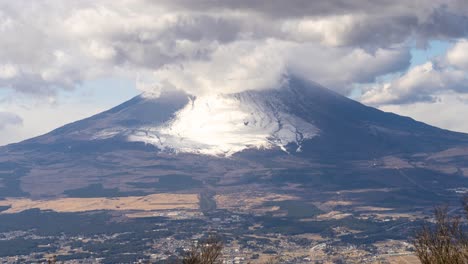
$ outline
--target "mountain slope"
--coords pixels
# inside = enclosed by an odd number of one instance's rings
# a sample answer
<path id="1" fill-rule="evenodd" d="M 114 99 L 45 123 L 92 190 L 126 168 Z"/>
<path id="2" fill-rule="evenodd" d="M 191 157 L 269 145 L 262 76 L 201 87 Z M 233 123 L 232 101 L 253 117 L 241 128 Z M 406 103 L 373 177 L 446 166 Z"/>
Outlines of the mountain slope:
<path id="1" fill-rule="evenodd" d="M 185 191 L 196 192 L 204 188 L 237 188 L 244 185 L 261 184 L 267 189 L 295 182 L 306 189 L 312 185 L 327 189 L 339 186 L 355 186 L 364 185 L 384 187 L 408 185 L 408 180 L 394 168 L 415 168 L 422 181 L 427 181 L 428 187 L 446 188 L 460 184 L 458 178 L 447 178 L 446 175 L 463 176 L 466 165 L 465 159 L 468 136 L 430 126 L 412 119 L 368 107 L 315 84 L 291 77 L 285 86 L 269 90 L 244 92 L 235 94 L 192 96 L 179 91 L 164 92 L 159 98 L 140 95 L 114 108 L 86 119 L 69 124 L 44 135 L 0 148 L 0 191 L 8 191 L 10 196 L 29 195 L 33 197 L 56 196 L 67 194 L 70 190 L 99 185 L 97 196 L 103 190 L 114 190 L 121 195 L 159 191 L 159 177 L 172 177 L 181 181 L 194 180 L 197 184 L 187 184 Z M 336 175 L 323 182 L 319 176 L 331 174 Z M 447 186 L 441 185 L 439 177 L 445 177 Z M 437 152 L 459 154 L 448 157 Z M 432 185 L 439 181 L 439 186 Z"/>
<path id="2" fill-rule="evenodd" d="M 84 120 L 70 124 L 39 137 L 23 142 L 18 145 L 37 144 L 63 144 L 68 142 L 114 140 L 121 142 L 145 142 L 165 151 L 223 155 L 230 155 L 249 148 L 265 149 L 278 147 L 284 151 L 306 155 L 326 155 L 347 154 L 361 156 L 384 155 L 390 153 L 414 153 L 422 151 L 439 151 L 468 142 L 468 135 L 444 130 L 404 117 L 365 106 L 315 84 L 306 82 L 292 77 L 285 86 L 275 89 L 260 91 L 249 91 L 236 94 L 213 95 L 194 97 L 179 91 L 164 92 L 159 99 L 141 95 L 112 109 Z"/>

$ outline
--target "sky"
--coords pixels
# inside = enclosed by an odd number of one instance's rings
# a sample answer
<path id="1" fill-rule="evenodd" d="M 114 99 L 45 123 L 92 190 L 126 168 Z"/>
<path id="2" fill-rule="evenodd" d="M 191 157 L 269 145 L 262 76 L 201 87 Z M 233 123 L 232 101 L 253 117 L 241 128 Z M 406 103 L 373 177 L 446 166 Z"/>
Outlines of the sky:
<path id="1" fill-rule="evenodd" d="M 157 0 L 44 0 L 40 1 L 18 0 L 0 0 L 0 136 L 0 146 L 42 134 L 67 123 L 98 113 L 144 92 L 156 94 L 163 89 L 181 89 L 195 95 L 211 93 L 228 93 L 277 87 L 285 76 L 293 75 L 313 81 L 370 106 L 408 116 L 436 126 L 457 131 L 468 132 L 468 124 L 464 115 L 468 110 L 468 2 L 464 0 L 395 0 L 391 1 L 345 0 L 311 1 L 307 0 Z"/>

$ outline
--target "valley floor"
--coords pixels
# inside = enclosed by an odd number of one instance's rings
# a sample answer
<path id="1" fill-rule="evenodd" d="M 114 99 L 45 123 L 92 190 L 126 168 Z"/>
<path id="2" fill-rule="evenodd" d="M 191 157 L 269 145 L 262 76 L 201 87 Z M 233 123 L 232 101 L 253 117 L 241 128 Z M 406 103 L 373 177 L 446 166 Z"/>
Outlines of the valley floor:
<path id="1" fill-rule="evenodd" d="M 226 263 L 261 263 L 270 258 L 278 258 L 283 263 L 335 263 L 340 260 L 346 263 L 418 263 L 413 255 L 412 246 L 407 242 L 410 235 L 421 222 L 423 212 L 405 212 L 382 207 L 362 206 L 353 207 L 349 201 L 337 200 L 316 203 L 299 200 L 295 196 L 281 194 L 244 192 L 238 194 L 236 199 L 227 193 L 215 195 L 171 194 L 159 194 L 137 197 L 95 198 L 59 198 L 51 200 L 8 199 L 0 200 L 0 247 L 0 263 L 41 263 L 55 255 L 61 263 L 132 263 L 140 261 L 147 263 L 169 263 L 207 235 L 216 234 L 225 241 L 224 258 Z"/>

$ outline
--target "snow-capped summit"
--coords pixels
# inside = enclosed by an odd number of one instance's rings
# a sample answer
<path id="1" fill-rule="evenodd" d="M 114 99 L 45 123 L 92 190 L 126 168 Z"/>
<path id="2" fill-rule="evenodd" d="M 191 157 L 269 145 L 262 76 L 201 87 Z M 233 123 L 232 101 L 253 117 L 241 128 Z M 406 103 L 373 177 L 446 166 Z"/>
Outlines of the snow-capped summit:
<path id="1" fill-rule="evenodd" d="M 229 156 L 247 149 L 277 149 L 291 154 L 306 155 L 339 155 L 347 153 L 351 155 L 373 155 L 381 151 L 388 153 L 409 149 L 428 149 L 438 147 L 432 143 L 458 144 L 461 139 L 459 134 L 443 130 L 403 117 L 365 106 L 314 83 L 291 77 L 279 87 L 267 90 L 242 92 L 241 93 L 193 96 L 177 90 L 164 91 L 159 97 L 142 94 L 112 109 L 89 118 L 65 126 L 40 137 L 26 141 L 30 143 L 56 143 L 70 146 L 74 142 L 91 142 L 114 140 L 122 143 L 141 142 L 154 146 L 161 151 L 175 153 L 194 153 L 221 156 Z"/>
<path id="2" fill-rule="evenodd" d="M 284 92 L 290 87 L 279 87 L 281 88 L 264 91 L 250 91 L 232 94 L 226 94 L 191 96 L 180 91 L 165 91 L 158 97 L 143 94 L 127 103 L 115 108 L 94 119 L 90 124 L 76 129 L 70 134 L 76 138 L 98 140 L 116 137 L 125 138 L 129 141 L 144 142 L 155 146 L 164 151 L 197 153 L 215 155 L 224 155 L 228 156 L 248 148 L 267 148 L 278 147 L 286 151 L 286 146 L 292 143 L 296 145 L 295 151 L 299 151 L 303 140 L 312 138 L 318 134 L 319 130 L 311 121 L 307 121 L 294 114 L 286 102 Z"/>
<path id="3" fill-rule="evenodd" d="M 166 149 L 184 152 L 193 152 L 218 155 L 222 154 L 229 155 L 247 148 L 269 148 L 277 146 L 284 150 L 287 144 L 294 143 L 299 147 L 304 139 L 309 139 L 316 135 L 319 131 L 317 127 L 292 113 L 284 103 L 273 93 L 244 92 L 239 94 L 217 95 L 209 95 L 198 97 L 192 97 L 186 105 L 175 113 L 171 119 L 157 125 L 148 124 L 137 127 L 129 131 L 122 127 L 120 133 L 127 134 L 129 141 L 141 141 L 155 145 L 162 149 Z"/>

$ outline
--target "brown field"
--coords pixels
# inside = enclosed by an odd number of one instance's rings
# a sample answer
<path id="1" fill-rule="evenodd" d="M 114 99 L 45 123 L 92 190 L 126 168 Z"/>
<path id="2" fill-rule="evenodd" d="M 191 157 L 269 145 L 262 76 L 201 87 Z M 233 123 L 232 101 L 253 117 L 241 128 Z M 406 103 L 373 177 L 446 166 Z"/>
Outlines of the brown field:
<path id="1" fill-rule="evenodd" d="M 58 212 L 79 212 L 99 210 L 120 210 L 124 211 L 129 210 L 152 211 L 157 210 L 184 209 L 199 209 L 199 200 L 197 194 L 163 194 L 154 194 L 146 196 L 117 197 L 115 198 L 60 198 L 49 200 L 34 200 L 21 198 L 17 199 L 12 199 L 0 200 L 0 206 L 11 206 L 8 210 L 1 212 L 2 214 L 15 213 L 36 208 L 42 210 L 50 210 Z"/>
<path id="2" fill-rule="evenodd" d="M 371 206 L 360 206 L 353 208 L 357 211 L 390 211 L 395 210 L 392 208 L 379 207 Z"/>
<path id="3" fill-rule="evenodd" d="M 258 193 L 254 194 L 250 193 L 234 193 L 232 194 L 217 195 L 213 198 L 215 198 L 218 208 L 234 210 L 247 211 L 261 213 L 275 211 L 279 210 L 279 207 L 275 206 L 264 206 L 263 203 L 270 201 L 275 201 L 294 200 L 298 198 L 293 196 L 287 195 L 282 195 L 271 193 Z"/>
<path id="4" fill-rule="evenodd" d="M 330 207 L 343 206 L 349 206 L 354 204 L 350 201 L 339 201 L 329 200 L 331 201 L 327 201 L 323 203 L 322 204 L 322 205 Z"/>
<path id="5" fill-rule="evenodd" d="M 406 255 L 402 256 L 395 256 L 387 257 L 385 260 L 389 262 L 391 264 L 419 264 L 421 263 L 417 257 L 413 255 Z"/>
<path id="6" fill-rule="evenodd" d="M 360 193 L 377 192 L 390 192 L 396 190 L 393 188 L 371 188 L 369 189 L 358 189 L 346 190 L 342 190 L 334 192 L 334 193 L 345 194 L 355 194 Z M 330 193 L 329 191 L 328 193 Z"/>
<path id="7" fill-rule="evenodd" d="M 413 168 L 414 166 L 406 161 L 407 160 L 404 160 L 394 156 L 387 156 L 382 159 L 383 165 L 382 167 L 387 168 L 400 168 L 398 169 L 407 168 Z"/>
<path id="8" fill-rule="evenodd" d="M 135 218 L 158 217 L 164 217 L 172 219 L 195 219 L 203 216 L 203 213 L 201 211 L 197 210 L 181 209 L 185 212 L 181 215 L 179 210 L 173 209 L 175 210 L 165 211 L 160 210 L 150 211 L 142 211 L 126 213 L 125 216 L 131 218 Z"/>
<path id="9" fill-rule="evenodd" d="M 321 220 L 338 219 L 342 219 L 352 215 L 352 214 L 340 212 L 341 211 L 332 211 L 330 212 L 316 216 L 317 220 Z"/>
<path id="10" fill-rule="evenodd" d="M 463 175 L 468 177 L 468 168 L 463 168 L 461 169 L 463 173 Z"/>
<path id="11" fill-rule="evenodd" d="M 430 160 L 433 160 L 450 158 L 457 157 L 464 157 L 468 151 L 468 148 L 466 147 L 454 147 L 456 148 L 451 148 L 444 151 L 439 152 L 431 155 L 427 158 Z"/>
<path id="12" fill-rule="evenodd" d="M 293 236 L 299 238 L 304 238 L 309 239 L 315 241 L 321 241 L 325 239 L 319 234 L 311 233 L 303 233 L 305 234 L 300 234 Z"/>

